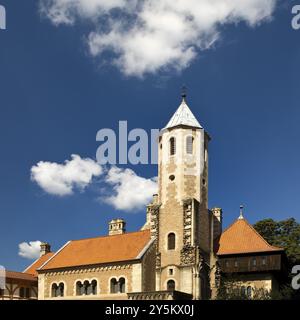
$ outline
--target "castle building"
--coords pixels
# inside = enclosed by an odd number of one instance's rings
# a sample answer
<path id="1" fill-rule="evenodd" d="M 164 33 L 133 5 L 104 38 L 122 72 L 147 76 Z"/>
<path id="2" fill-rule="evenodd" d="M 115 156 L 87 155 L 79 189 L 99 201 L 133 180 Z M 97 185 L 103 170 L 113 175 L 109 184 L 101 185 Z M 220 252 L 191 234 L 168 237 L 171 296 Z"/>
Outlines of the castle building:
<path id="1" fill-rule="evenodd" d="M 47 249 L 48 259 L 43 255 L 27 271 L 38 273 L 38 299 L 215 299 L 223 277 L 235 274 L 237 283 L 249 296 L 255 287 L 270 290 L 276 287 L 284 268 L 284 250 L 268 244 L 241 215 L 229 228 L 222 232 L 222 208 L 208 209 L 208 149 L 210 137 L 188 107 L 184 93 L 181 104 L 166 126 L 161 130 L 158 142 L 158 194 L 154 195 L 152 201 L 147 207 L 145 224 L 140 231 L 127 233 L 125 221 L 121 219 L 112 220 L 109 225 L 108 236 L 69 241 L 55 253 L 50 253 Z"/>

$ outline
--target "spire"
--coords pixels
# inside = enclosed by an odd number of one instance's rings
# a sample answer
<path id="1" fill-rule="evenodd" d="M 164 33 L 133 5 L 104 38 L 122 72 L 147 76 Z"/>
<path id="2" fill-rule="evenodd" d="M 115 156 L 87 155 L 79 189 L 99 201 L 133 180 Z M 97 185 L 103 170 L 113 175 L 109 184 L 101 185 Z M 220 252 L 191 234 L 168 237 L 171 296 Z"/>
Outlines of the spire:
<path id="1" fill-rule="evenodd" d="M 183 102 L 184 101 L 186 101 L 187 93 L 187 88 L 184 84 L 181 90 L 181 94 Z"/>
<path id="2" fill-rule="evenodd" d="M 244 206 L 242 205 L 240 205 L 240 214 L 238 219 L 241 220 L 245 219 L 244 218 L 243 214 Z"/>
<path id="3" fill-rule="evenodd" d="M 166 129 L 182 125 L 188 126 L 196 128 L 203 128 L 197 120 L 188 106 L 186 101 L 187 91 L 186 87 L 184 85 L 182 88 L 181 94 L 182 100 L 181 104 L 172 117 L 164 129 Z"/>

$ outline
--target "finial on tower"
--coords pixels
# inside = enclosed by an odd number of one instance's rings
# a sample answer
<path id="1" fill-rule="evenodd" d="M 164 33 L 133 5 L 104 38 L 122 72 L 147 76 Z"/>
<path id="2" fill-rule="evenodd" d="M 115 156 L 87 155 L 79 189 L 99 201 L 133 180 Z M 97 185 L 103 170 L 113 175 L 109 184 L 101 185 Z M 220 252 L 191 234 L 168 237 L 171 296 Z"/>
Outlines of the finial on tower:
<path id="1" fill-rule="evenodd" d="M 184 84 L 181 89 L 181 95 L 184 101 L 186 100 L 187 94 L 187 88 Z"/>
<path id="2" fill-rule="evenodd" d="M 244 219 L 243 213 L 244 207 L 244 205 L 240 205 L 240 215 L 238 219 L 240 220 Z"/>

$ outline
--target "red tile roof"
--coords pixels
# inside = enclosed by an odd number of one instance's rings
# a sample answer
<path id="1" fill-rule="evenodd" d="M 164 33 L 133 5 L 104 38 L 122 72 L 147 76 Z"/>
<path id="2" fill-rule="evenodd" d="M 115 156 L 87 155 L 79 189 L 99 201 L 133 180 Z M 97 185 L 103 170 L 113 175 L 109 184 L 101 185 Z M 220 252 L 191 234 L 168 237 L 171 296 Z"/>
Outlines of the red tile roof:
<path id="1" fill-rule="evenodd" d="M 6 278 L 9 279 L 25 280 L 28 281 L 37 281 L 37 277 L 26 273 L 20 272 L 10 271 L 6 270 L 5 273 Z"/>
<path id="2" fill-rule="evenodd" d="M 51 253 L 47 253 L 39 258 L 31 265 L 26 269 L 25 268 L 24 273 L 30 274 L 35 276 L 39 276 L 38 275 L 36 270 L 39 268 L 48 260 L 54 255 L 54 252 L 49 252 Z"/>
<path id="3" fill-rule="evenodd" d="M 149 242 L 151 238 L 150 235 L 150 229 L 136 232 L 127 233 L 120 235 L 113 235 L 109 236 L 77 240 L 70 241 L 49 260 L 40 270 L 46 270 L 78 266 L 100 264 L 127 261 L 136 259 L 141 252 Z"/>
<path id="4" fill-rule="evenodd" d="M 253 227 L 247 220 L 243 219 L 238 219 L 229 227 L 223 232 L 220 238 L 217 246 L 216 251 L 218 255 L 233 254 L 255 253 L 258 252 L 283 251 L 283 249 L 278 247 L 273 246 L 268 243 Z"/>

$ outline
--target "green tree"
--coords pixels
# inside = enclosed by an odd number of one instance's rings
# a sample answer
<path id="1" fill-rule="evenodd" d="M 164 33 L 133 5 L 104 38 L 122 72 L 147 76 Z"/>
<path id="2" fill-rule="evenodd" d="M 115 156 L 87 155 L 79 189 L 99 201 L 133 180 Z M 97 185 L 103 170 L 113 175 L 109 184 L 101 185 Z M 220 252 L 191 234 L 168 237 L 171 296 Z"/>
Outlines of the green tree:
<path id="1" fill-rule="evenodd" d="M 288 262 L 289 278 L 286 284 L 284 284 L 280 287 L 278 291 L 272 293 L 272 299 L 299 299 L 300 292 L 292 289 L 290 284 L 292 279 L 291 268 L 295 265 L 300 263 L 300 225 L 294 218 L 290 218 L 285 220 L 279 221 L 275 221 L 272 219 L 267 219 L 259 221 L 253 226 L 259 234 L 263 236 L 266 241 L 272 245 L 277 246 L 284 248 L 287 256 Z"/>
<path id="2" fill-rule="evenodd" d="M 277 222 L 272 219 L 268 219 L 262 220 L 254 224 L 254 228 L 272 245 L 281 247 L 285 249 L 288 259 L 290 266 L 300 263 L 300 224 L 293 218 L 291 218 Z"/>

